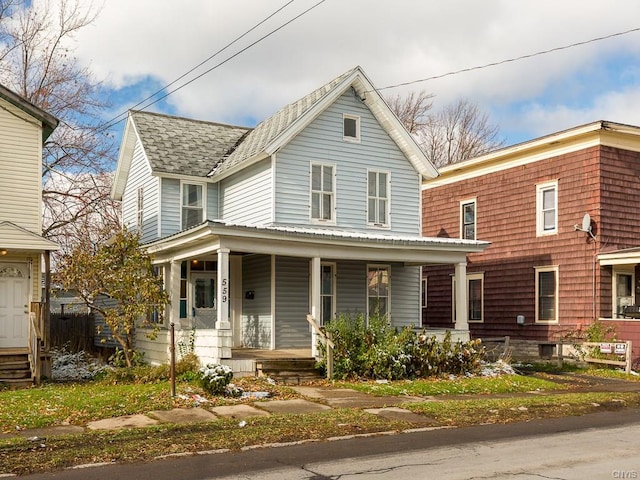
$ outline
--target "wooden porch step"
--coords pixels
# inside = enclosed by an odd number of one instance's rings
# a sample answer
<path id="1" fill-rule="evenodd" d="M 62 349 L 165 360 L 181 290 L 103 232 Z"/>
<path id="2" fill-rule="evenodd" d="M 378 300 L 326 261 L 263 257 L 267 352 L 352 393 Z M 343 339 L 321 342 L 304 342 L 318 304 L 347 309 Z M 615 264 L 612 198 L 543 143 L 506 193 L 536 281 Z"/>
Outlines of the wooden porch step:
<path id="1" fill-rule="evenodd" d="M 13 389 L 31 386 L 34 382 L 27 353 L 23 353 L 14 349 L 17 351 L 3 351 L 0 355 L 0 386 L 4 386 Z"/>
<path id="2" fill-rule="evenodd" d="M 304 382 L 322 378 L 320 371 L 316 369 L 316 360 L 313 358 L 289 358 L 287 359 L 261 359 L 256 361 L 256 371 L 258 376 L 267 376 L 281 383 L 288 384 L 299 384 Z"/>

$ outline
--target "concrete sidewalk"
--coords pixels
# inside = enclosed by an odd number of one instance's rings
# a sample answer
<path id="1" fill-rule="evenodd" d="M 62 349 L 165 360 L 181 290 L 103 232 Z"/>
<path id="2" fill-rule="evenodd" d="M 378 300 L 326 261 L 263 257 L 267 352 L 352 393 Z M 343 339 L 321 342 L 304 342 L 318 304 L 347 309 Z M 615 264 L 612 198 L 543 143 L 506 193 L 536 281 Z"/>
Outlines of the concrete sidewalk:
<path id="1" fill-rule="evenodd" d="M 350 389 L 311 385 L 293 387 L 303 398 L 285 400 L 269 399 L 234 405 L 211 407 L 202 406 L 191 408 L 183 408 L 110 418 L 90 422 L 85 426 L 56 426 L 37 429 L 21 430 L 11 434 L 0 434 L 0 438 L 22 437 L 27 438 L 36 443 L 44 438 L 52 436 L 82 433 L 87 430 L 114 430 L 126 428 L 138 428 L 166 423 L 179 424 L 210 422 L 225 418 L 232 418 L 241 422 L 250 417 L 267 416 L 274 414 L 300 414 L 321 412 L 335 408 L 347 408 L 360 409 L 372 414 L 395 420 L 402 420 L 421 426 L 433 424 L 433 419 L 413 413 L 401 406 L 413 402 L 462 400 L 476 397 L 491 398 L 517 397 L 551 395 L 565 392 L 593 392 L 597 391 L 618 392 L 640 392 L 640 382 L 631 382 L 620 380 L 580 375 L 564 374 L 558 377 L 558 383 L 569 381 L 574 386 L 569 390 L 488 395 L 459 395 L 428 397 L 396 396 L 376 396 Z M 575 387 L 576 376 L 581 380 L 580 387 Z"/>

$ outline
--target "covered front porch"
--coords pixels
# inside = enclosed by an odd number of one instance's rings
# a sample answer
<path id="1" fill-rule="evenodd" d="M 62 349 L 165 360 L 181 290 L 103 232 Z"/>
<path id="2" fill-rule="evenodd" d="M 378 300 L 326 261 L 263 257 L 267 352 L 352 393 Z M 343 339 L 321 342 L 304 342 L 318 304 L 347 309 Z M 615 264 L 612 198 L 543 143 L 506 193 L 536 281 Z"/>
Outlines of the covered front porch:
<path id="1" fill-rule="evenodd" d="M 605 294 L 600 297 L 602 302 L 599 319 L 608 323 L 615 327 L 616 335 L 618 339 L 632 342 L 633 358 L 640 356 L 640 282 L 640 247 L 624 249 L 598 254 L 597 258 L 601 268 L 601 279 L 600 289 L 604 292 L 610 292 L 610 296 Z"/>
<path id="2" fill-rule="evenodd" d="M 394 326 L 420 325 L 420 280 L 421 264 L 455 264 L 456 285 L 466 286 L 466 254 L 486 248 L 485 242 L 452 239 L 373 234 L 305 228 L 233 225 L 209 221 L 197 227 L 146 246 L 154 256 L 154 262 L 164 274 L 165 288 L 170 292 L 171 304 L 167 311 L 165 326 L 174 323 L 179 350 L 191 349 L 203 363 L 228 363 L 237 372 L 251 369 L 247 362 L 266 352 L 304 352 L 312 357 L 316 355 L 316 338 L 305 317 L 310 313 L 320 325 L 340 314 L 385 315 Z M 468 333 L 466 288 L 456 288 L 456 302 L 460 305 L 454 329 Z M 151 361 L 166 362 L 167 338 L 159 335 L 159 345 L 143 344 L 156 351 L 146 355 Z"/>

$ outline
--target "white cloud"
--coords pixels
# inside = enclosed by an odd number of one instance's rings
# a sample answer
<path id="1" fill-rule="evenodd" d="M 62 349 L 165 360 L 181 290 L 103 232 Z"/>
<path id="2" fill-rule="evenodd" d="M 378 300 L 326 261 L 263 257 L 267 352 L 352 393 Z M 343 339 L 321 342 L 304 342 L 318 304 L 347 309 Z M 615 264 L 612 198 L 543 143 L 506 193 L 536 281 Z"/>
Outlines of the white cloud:
<path id="1" fill-rule="evenodd" d="M 244 123 L 262 118 L 357 64 L 363 67 L 376 86 L 382 87 L 494 62 L 630 29 L 640 27 L 640 2 L 580 0 L 487 0 L 483 2 L 400 0 L 391 3 L 378 0 L 329 0 L 214 71 L 170 96 L 168 100 L 180 115 L 233 123 Z M 95 74 L 117 89 L 151 77 L 164 85 L 190 69 L 287 2 L 283 0 L 192 0 L 178 4 L 164 0 L 108 0 L 96 22 L 78 35 L 80 59 L 91 64 Z M 508 124 L 532 121 L 530 131 L 535 135 L 544 119 L 563 118 L 568 121 L 597 113 L 595 96 L 629 95 L 640 81 L 636 72 L 633 86 L 609 67 L 605 72 L 599 68 L 615 54 L 624 54 L 629 64 L 619 67 L 630 72 L 640 65 L 640 32 L 553 53 L 387 91 L 385 95 L 424 89 L 435 94 L 437 106 L 465 97 L 477 102 L 484 110 L 501 112 L 494 120 Z M 221 57 L 206 64 L 207 69 L 314 4 L 318 0 L 297 0 Z M 584 106 L 576 106 L 576 88 L 569 80 L 578 79 L 585 96 Z M 607 111 L 612 115 L 628 115 L 621 108 Z M 558 102 L 547 108 L 549 94 Z M 520 108 L 531 104 L 523 118 Z M 512 112 L 511 104 L 519 105 L 517 112 Z M 571 104 L 564 104 L 562 98 L 570 98 Z"/>

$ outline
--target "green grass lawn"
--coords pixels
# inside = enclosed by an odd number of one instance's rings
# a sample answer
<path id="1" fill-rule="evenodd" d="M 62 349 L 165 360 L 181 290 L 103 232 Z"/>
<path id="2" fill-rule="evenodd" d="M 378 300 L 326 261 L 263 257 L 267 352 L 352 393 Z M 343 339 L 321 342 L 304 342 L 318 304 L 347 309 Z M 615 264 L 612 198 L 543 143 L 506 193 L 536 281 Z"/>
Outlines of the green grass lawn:
<path id="1" fill-rule="evenodd" d="M 311 439 L 322 439 L 335 436 L 409 429 L 417 426 L 407 422 L 392 420 L 357 409 L 336 408 L 322 413 L 298 415 L 277 415 L 249 418 L 244 426 L 239 426 L 237 419 L 222 419 L 195 425 L 178 425 L 166 424 L 131 430 L 92 432 L 48 438 L 42 445 L 36 446 L 24 438 L 16 437 L 0 439 L 0 473 L 22 474 L 51 471 L 83 463 L 100 462 L 131 462 L 148 461 L 163 455 L 219 449 L 235 450 L 244 446 Z M 540 418 L 552 418 L 626 408 L 640 408 L 640 393 L 582 393 L 570 390 L 572 386 L 580 384 L 580 379 L 571 377 L 560 384 L 552 381 L 555 375 L 548 375 L 544 378 L 518 375 L 506 375 L 498 377 L 481 377 L 388 382 L 331 383 L 327 386 L 346 387 L 381 395 L 403 396 L 408 395 L 433 397 L 429 400 L 403 404 L 403 408 L 429 417 L 435 426 L 447 427 L 525 421 Z M 0 391 L 0 431 L 11 432 L 20 429 L 68 424 L 77 425 L 104 418 L 194 405 L 204 396 L 201 390 L 189 383 L 178 383 L 178 397 L 171 398 L 169 382 L 165 381 L 142 383 L 112 383 L 95 381 L 75 384 L 48 384 L 35 388 L 13 391 Z M 237 381 L 245 390 L 269 390 L 276 399 L 292 398 L 300 395 L 289 387 L 271 385 L 264 379 L 250 378 Z M 220 397 L 209 397 L 203 407 L 250 401 Z M 489 394 L 533 392 L 547 392 L 543 395 L 517 395 L 497 399 Z M 480 394 L 472 397 L 463 397 L 467 394 Z"/>
<path id="2" fill-rule="evenodd" d="M 376 395 L 406 395 L 425 396 L 448 395 L 479 394 L 497 394 L 566 389 L 566 385 L 562 385 L 551 381 L 529 376 L 515 375 L 505 375 L 496 377 L 462 377 L 451 380 L 447 379 L 422 379 L 410 381 L 397 381 L 385 383 L 369 382 L 340 382 L 343 387 L 357 390 Z"/>

